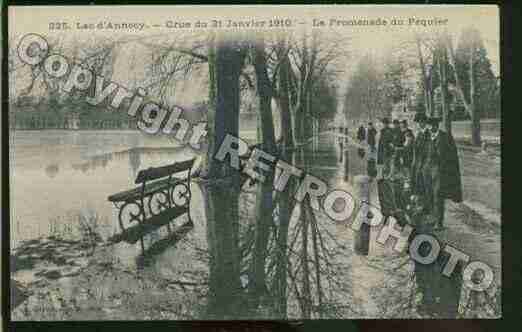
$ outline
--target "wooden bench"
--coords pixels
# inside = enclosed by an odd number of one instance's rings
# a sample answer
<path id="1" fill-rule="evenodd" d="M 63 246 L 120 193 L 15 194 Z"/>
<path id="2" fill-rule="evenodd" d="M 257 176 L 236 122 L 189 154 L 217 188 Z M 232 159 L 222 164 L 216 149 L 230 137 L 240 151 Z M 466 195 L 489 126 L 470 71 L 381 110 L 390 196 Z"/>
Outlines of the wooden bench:
<path id="1" fill-rule="evenodd" d="M 131 243 L 135 243 L 140 239 L 143 251 L 143 236 L 148 233 L 170 222 L 183 214 L 187 214 L 190 223 L 192 223 L 190 212 L 191 189 L 190 185 L 192 168 L 194 166 L 195 158 L 160 167 L 152 167 L 139 172 L 134 183 L 140 185 L 135 188 L 117 193 L 109 196 L 108 200 L 113 203 L 119 211 L 118 218 L 122 233 L 117 235 L 116 238 Z M 184 176 L 179 174 L 184 172 L 188 173 Z"/>

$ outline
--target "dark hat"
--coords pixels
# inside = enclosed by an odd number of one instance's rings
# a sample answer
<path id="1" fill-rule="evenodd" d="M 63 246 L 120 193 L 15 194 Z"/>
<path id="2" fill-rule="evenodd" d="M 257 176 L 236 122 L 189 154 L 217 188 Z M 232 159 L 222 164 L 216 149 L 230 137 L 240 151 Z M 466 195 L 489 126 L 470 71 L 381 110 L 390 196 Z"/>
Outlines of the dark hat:
<path id="1" fill-rule="evenodd" d="M 368 125 L 373 125 L 373 123 L 372 122 L 368 122 Z"/>
<path id="2" fill-rule="evenodd" d="M 382 123 L 387 124 L 391 123 L 390 122 L 389 118 L 385 117 L 381 119 Z"/>
<path id="3" fill-rule="evenodd" d="M 393 124 L 398 125 L 399 124 L 399 120 L 395 119 L 393 120 Z"/>
<path id="4" fill-rule="evenodd" d="M 400 122 L 403 123 L 401 124 L 408 125 L 408 123 L 406 119 L 404 119 Z"/>
<path id="5" fill-rule="evenodd" d="M 440 123 L 441 122 L 441 118 L 439 117 L 431 117 L 427 120 L 428 124 L 432 125 L 436 125 Z"/>
<path id="6" fill-rule="evenodd" d="M 414 117 L 414 122 L 426 122 L 427 120 L 427 115 L 426 117 L 425 113 L 419 113 L 421 112 L 417 113 L 416 113 Z"/>

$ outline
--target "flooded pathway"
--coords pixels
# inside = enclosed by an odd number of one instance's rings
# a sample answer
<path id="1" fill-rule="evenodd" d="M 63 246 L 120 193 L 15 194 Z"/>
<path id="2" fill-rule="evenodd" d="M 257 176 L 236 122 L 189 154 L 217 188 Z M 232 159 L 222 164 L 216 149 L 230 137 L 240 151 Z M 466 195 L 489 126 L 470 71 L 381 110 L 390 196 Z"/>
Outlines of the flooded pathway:
<path id="1" fill-rule="evenodd" d="M 375 241 L 380 228 L 371 228 L 369 256 L 360 256 L 354 252 L 356 232 L 350 228 L 350 222 L 334 222 L 322 212 L 310 209 L 306 203 L 299 204 L 288 194 L 275 194 L 274 199 L 272 225 L 259 224 L 261 188 L 256 186 L 247 192 L 240 192 L 230 180 L 206 181 L 196 180 L 193 185 L 193 195 L 190 207 L 193 225 L 188 225 L 186 217 L 181 217 L 144 236 L 145 248 L 154 248 L 148 256 L 142 256 L 139 243 L 107 242 L 119 229 L 115 210 L 106 199 L 109 195 L 127 188 L 139 169 L 162 165 L 191 156 L 189 152 L 175 147 L 155 147 L 136 141 L 135 147 L 126 150 L 90 155 L 68 165 L 59 164 L 56 171 L 44 168 L 42 184 L 51 182 L 64 183 L 74 178 L 81 185 L 60 205 L 70 208 L 76 200 L 85 206 L 68 214 L 47 216 L 52 220 L 61 219 L 61 227 L 76 229 L 78 223 L 91 223 L 103 241 L 93 249 L 83 250 L 83 242 L 76 236 L 56 229 L 24 241 L 23 251 L 14 252 L 17 268 L 12 277 L 33 291 L 33 295 L 13 313 L 19 319 L 37 319 L 51 316 L 57 319 L 218 319 L 266 319 L 418 317 L 412 307 L 415 294 L 412 266 L 408 256 L 394 253 L 391 249 L 392 242 L 383 247 Z M 344 143 L 342 150 L 336 133 L 324 132 L 316 141 L 286 155 L 286 161 L 325 181 L 330 189 L 340 189 L 352 194 L 358 202 L 354 180 L 356 176 L 366 173 L 366 158 L 358 156 L 356 146 Z M 450 233 L 470 235 L 469 243 L 475 243 L 476 236 L 459 221 L 449 221 Z M 370 185 L 370 202 L 378 207 L 376 185 L 374 181 Z M 490 257 L 496 262 L 495 235 L 491 235 Z M 15 179 L 15 197 L 24 183 L 19 174 Z M 92 181 L 97 178 L 110 178 L 111 182 Z M 58 223 L 43 220 L 56 228 Z M 27 171 L 39 172 L 32 165 Z M 63 212 L 59 209 L 45 211 L 58 213 Z"/>

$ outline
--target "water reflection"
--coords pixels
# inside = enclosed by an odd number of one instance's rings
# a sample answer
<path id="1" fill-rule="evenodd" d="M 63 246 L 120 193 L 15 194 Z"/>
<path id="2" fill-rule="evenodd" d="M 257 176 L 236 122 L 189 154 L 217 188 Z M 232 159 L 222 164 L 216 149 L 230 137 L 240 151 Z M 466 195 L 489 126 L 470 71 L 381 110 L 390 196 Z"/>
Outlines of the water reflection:
<path id="1" fill-rule="evenodd" d="M 151 266 L 157 262 L 157 258 L 167 250 L 174 250 L 179 241 L 194 227 L 192 223 L 188 222 L 176 228 L 170 221 L 161 229 L 155 230 L 150 233 L 155 235 L 151 237 L 148 242 L 147 247 L 142 253 L 136 257 L 136 266 L 140 269 L 146 268 Z M 160 230 L 167 230 L 166 234 Z"/>
<path id="2" fill-rule="evenodd" d="M 84 173 L 90 170 L 95 170 L 99 168 L 106 168 L 113 159 L 118 162 L 128 159 L 131 180 L 134 180 L 137 174 L 140 169 L 142 157 L 147 158 L 151 158 L 164 156 L 169 153 L 179 153 L 182 148 L 132 148 L 126 150 L 115 152 L 102 154 L 88 157 L 86 161 L 71 164 L 72 169 L 84 172 Z"/>
<path id="3" fill-rule="evenodd" d="M 132 268 L 155 273 L 182 287 L 189 285 L 194 297 L 201 298 L 204 308 L 196 319 L 229 319 L 344 318 L 357 316 L 349 278 L 351 247 L 338 233 L 337 226 L 320 212 L 313 210 L 306 199 L 300 204 L 293 198 L 298 183 L 292 177 L 284 192 L 274 192 L 271 186 L 257 184 L 248 192 L 241 191 L 241 179 L 238 173 L 212 183 L 195 182 L 192 189 L 194 193 L 190 209 L 195 226 L 185 225 L 186 220 L 168 220 L 148 229 L 126 234 L 127 238 L 116 238 L 121 232 L 115 210 L 106 199 L 111 194 L 132 188 L 138 171 L 153 166 L 160 166 L 190 157 L 190 152 L 185 149 L 169 146 L 123 146 L 111 152 L 102 151 L 103 143 L 95 144 L 95 152 L 81 146 L 93 141 L 76 138 L 72 142 L 80 145 L 80 158 L 71 158 L 65 163 L 46 168 L 46 180 L 33 181 L 36 177 L 30 167 L 35 163 L 27 161 L 27 168 L 18 167 L 14 182 L 15 215 L 28 224 L 50 219 L 74 222 L 64 216 L 68 213 L 88 208 L 96 212 L 102 237 L 114 241 L 113 255 Z M 344 172 L 339 173 L 338 155 L 335 145 L 327 140 L 309 147 L 281 152 L 281 159 L 331 183 L 343 180 Z M 18 194 L 25 190 L 34 193 L 44 191 L 50 193 L 46 198 Z M 144 252 L 141 251 L 139 240 L 144 237 Z M 41 160 L 50 159 L 49 155 L 41 155 Z M 37 237 L 31 233 L 23 236 Z"/>
<path id="4" fill-rule="evenodd" d="M 298 203 L 292 197 L 297 187 L 297 182 L 292 180 L 284 192 L 266 192 L 261 184 L 257 184 L 258 190 L 242 193 L 234 179 L 229 179 L 203 187 L 205 204 L 208 246 L 210 257 L 208 303 L 206 317 L 212 319 L 268 318 L 272 319 L 349 317 L 354 315 L 351 290 L 347 276 L 347 258 L 350 254 L 345 245 L 334 236 L 335 226 L 320 213 L 312 209 L 308 200 Z M 334 150 L 326 150 L 314 152 L 302 149 L 282 152 L 281 159 L 324 177 L 331 176 L 335 168 L 331 166 L 331 161 L 338 161 Z M 262 201 L 267 197 L 274 200 L 272 205 Z M 238 209 L 238 201 L 240 206 L 246 206 L 246 209 Z M 261 213 L 260 205 L 267 209 Z M 268 214 L 271 218 L 262 218 Z"/>
<path id="5" fill-rule="evenodd" d="M 136 149 L 131 149 L 131 151 L 129 151 L 129 162 L 131 170 L 131 174 L 133 178 L 135 178 L 140 168 L 141 162 L 140 154 L 138 150 Z"/>

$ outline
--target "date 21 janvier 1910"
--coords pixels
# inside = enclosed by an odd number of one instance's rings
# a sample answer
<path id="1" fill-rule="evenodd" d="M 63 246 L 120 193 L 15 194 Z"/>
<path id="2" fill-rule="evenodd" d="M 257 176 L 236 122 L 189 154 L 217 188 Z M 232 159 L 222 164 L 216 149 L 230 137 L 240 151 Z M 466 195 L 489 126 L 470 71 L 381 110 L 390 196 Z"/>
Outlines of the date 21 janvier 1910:
<path id="1" fill-rule="evenodd" d="M 276 18 L 268 20 L 256 20 L 252 19 L 248 20 L 210 20 L 210 28 L 253 28 L 251 27 L 260 28 L 287 27 L 293 26 L 293 20 L 289 18 Z"/>

